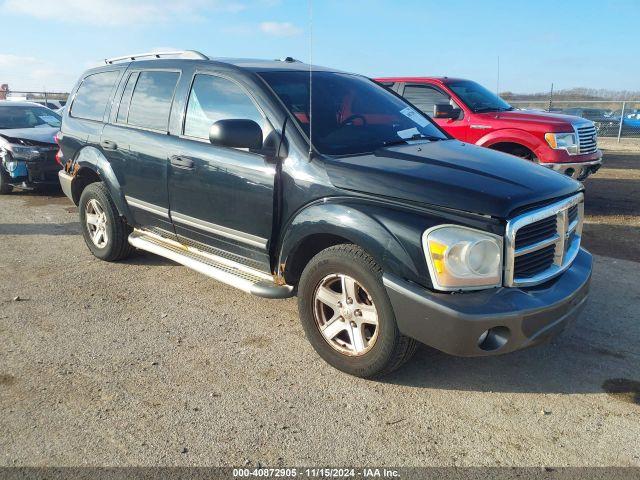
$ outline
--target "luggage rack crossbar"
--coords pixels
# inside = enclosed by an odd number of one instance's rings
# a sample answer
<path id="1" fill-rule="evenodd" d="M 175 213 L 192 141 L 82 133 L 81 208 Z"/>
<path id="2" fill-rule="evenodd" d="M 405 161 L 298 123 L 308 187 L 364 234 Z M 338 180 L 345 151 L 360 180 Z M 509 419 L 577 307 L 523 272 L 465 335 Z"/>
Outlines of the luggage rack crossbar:
<path id="1" fill-rule="evenodd" d="M 200 52 L 193 50 L 184 50 L 180 51 L 152 52 L 121 56 L 105 59 L 105 64 L 111 64 L 122 61 L 133 61 L 145 58 L 159 59 L 163 57 L 176 56 L 181 58 L 192 59 L 209 60 L 209 57 Z"/>

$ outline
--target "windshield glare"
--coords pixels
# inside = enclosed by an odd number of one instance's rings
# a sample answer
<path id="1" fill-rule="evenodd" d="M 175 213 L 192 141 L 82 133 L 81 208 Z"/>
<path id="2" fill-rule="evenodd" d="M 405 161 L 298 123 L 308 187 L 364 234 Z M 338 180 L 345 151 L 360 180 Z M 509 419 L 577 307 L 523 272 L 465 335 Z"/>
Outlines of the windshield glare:
<path id="1" fill-rule="evenodd" d="M 55 127 L 60 127 L 61 123 L 61 118 L 58 114 L 47 108 L 34 106 L 0 105 L 0 129 L 17 129 L 32 128 Z"/>
<path id="2" fill-rule="evenodd" d="M 470 109 L 475 112 L 486 112 L 497 111 L 514 110 L 512 107 L 498 96 L 481 85 L 471 81 L 458 81 L 447 84 L 452 91 L 455 92 Z"/>
<path id="3" fill-rule="evenodd" d="M 329 72 L 312 72 L 312 142 L 318 152 L 329 155 L 351 155 L 371 152 L 388 145 L 423 138 L 438 140 L 447 138 L 428 118 L 388 91 L 367 78 L 355 75 Z M 262 72 L 261 75 L 283 102 L 307 136 L 309 136 L 310 112 L 309 90 L 310 76 L 308 72 L 278 72 Z"/>

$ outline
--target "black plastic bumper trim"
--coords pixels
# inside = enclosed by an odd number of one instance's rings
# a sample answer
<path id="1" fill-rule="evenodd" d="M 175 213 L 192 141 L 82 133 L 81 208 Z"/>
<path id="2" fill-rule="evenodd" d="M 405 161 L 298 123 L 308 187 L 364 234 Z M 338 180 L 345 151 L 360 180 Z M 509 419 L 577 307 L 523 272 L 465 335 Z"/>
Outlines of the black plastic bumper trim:
<path id="1" fill-rule="evenodd" d="M 538 344 L 549 339 L 564 329 L 580 312 L 586 303 L 592 271 L 592 255 L 582 248 L 571 267 L 562 274 L 546 284 L 524 288 L 502 288 L 455 294 L 434 292 L 389 274 L 385 274 L 383 280 L 392 304 L 400 332 L 421 342 L 452 355 L 465 356 L 482 356 L 506 353 Z M 479 347 L 478 340 L 485 331 L 498 327 L 506 327 L 509 331 L 508 341 L 497 350 L 487 351 Z"/>

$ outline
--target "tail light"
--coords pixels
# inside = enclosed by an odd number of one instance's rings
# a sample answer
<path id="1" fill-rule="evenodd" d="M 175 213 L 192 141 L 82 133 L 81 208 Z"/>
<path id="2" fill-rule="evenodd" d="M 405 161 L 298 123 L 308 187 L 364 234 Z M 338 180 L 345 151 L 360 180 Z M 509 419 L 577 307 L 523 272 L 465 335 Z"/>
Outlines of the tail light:
<path id="1" fill-rule="evenodd" d="M 54 139 L 59 148 L 55 156 L 56 161 L 60 166 L 64 166 L 63 158 L 63 154 L 62 151 L 60 147 L 60 141 L 62 140 L 63 136 L 62 132 L 58 131 L 54 137 Z"/>

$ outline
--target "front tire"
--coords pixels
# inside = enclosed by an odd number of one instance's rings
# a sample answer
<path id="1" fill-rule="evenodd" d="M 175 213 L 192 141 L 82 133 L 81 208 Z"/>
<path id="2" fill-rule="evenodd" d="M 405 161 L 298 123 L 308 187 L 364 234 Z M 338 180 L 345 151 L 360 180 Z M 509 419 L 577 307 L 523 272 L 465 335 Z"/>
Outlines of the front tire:
<path id="1" fill-rule="evenodd" d="M 307 337 L 318 354 L 333 367 L 355 376 L 370 378 L 386 374 L 398 368 L 412 356 L 417 346 L 416 341 L 402 335 L 398 330 L 392 306 L 382 282 L 382 270 L 370 255 L 357 246 L 350 243 L 327 248 L 312 258 L 302 274 L 298 287 L 298 304 L 301 321 Z"/>
<path id="2" fill-rule="evenodd" d="M 3 168 L 0 165 L 0 195 L 3 195 L 11 193 L 13 189 L 12 185 L 9 183 L 10 179 L 9 175 L 5 172 Z"/>
<path id="3" fill-rule="evenodd" d="M 128 237 L 132 230 L 120 215 L 105 185 L 101 181 L 88 185 L 82 192 L 78 206 L 82 231 L 85 242 L 93 255 L 102 260 L 109 261 L 117 261 L 130 256 L 134 249 L 128 242 Z"/>

